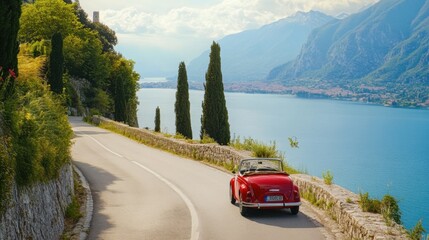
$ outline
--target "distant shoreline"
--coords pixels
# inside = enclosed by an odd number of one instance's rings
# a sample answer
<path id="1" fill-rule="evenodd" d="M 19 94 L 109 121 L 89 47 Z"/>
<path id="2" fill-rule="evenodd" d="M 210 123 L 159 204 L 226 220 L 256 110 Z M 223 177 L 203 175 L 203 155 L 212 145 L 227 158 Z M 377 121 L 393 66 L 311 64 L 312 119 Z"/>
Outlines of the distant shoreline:
<path id="1" fill-rule="evenodd" d="M 384 98 L 380 97 L 381 93 L 365 93 L 357 94 L 350 91 L 339 88 L 317 89 L 298 86 L 284 86 L 277 83 L 255 82 L 239 82 L 235 83 L 224 83 L 225 92 L 255 94 L 271 94 L 290 95 L 304 99 L 318 99 L 335 100 L 360 103 L 371 105 L 375 105 L 394 108 L 429 110 L 429 101 L 420 106 L 418 105 L 410 105 L 402 104 L 394 99 Z M 165 78 L 165 81 L 149 81 L 140 83 L 140 88 L 145 88 L 149 89 L 153 88 L 168 89 L 176 89 L 177 85 L 177 81 L 172 81 Z M 189 82 L 189 90 L 197 90 L 204 91 L 204 86 L 202 82 Z M 375 101 L 371 99 L 376 99 Z"/>

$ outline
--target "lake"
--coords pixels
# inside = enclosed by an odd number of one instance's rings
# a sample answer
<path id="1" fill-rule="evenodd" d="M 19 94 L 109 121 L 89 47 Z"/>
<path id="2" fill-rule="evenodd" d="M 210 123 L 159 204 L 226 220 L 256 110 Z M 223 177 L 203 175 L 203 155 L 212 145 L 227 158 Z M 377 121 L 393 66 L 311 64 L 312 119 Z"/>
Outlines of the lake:
<path id="1" fill-rule="evenodd" d="M 303 99 L 287 95 L 230 93 L 225 93 L 229 117 L 231 136 L 249 137 L 268 143 L 275 141 L 278 148 L 285 153 L 287 162 L 296 168 L 307 171 L 308 174 L 321 177 L 322 172 L 331 171 L 334 177 L 334 183 L 342 186 L 356 193 L 369 192 L 370 196 L 381 199 L 385 194 L 390 194 L 397 198 L 402 212 L 402 220 L 407 228 L 412 227 L 422 218 L 425 229 L 429 231 L 429 121 L 429 110 L 391 108 L 354 102 L 313 99 Z M 161 132 L 175 133 L 175 117 L 174 113 L 175 89 L 139 89 L 138 96 L 140 103 L 138 112 L 139 126 L 154 129 L 155 108 L 159 105 L 161 112 Z M 194 139 L 199 138 L 201 109 L 204 92 L 190 90 L 192 128 Z M 289 147 L 288 137 L 296 137 L 299 142 L 299 149 L 293 149 Z"/>

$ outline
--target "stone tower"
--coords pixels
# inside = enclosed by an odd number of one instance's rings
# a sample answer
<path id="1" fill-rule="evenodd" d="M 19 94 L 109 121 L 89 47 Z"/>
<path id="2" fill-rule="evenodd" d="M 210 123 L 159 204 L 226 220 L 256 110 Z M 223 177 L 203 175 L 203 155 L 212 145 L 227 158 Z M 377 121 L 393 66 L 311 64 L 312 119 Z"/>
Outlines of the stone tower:
<path id="1" fill-rule="evenodd" d="M 93 22 L 95 23 L 99 23 L 100 21 L 99 16 L 99 12 L 98 11 L 94 11 L 93 14 Z"/>

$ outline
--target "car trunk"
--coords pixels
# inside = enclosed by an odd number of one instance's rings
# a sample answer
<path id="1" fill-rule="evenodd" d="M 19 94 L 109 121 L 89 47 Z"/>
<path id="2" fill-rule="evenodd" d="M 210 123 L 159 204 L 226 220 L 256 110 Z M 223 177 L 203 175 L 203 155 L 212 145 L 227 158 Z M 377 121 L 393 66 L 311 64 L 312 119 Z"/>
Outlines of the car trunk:
<path id="1" fill-rule="evenodd" d="M 286 202 L 293 201 L 293 184 L 291 179 L 287 175 L 283 174 L 277 174 L 259 175 L 251 175 L 246 177 L 248 182 L 249 182 L 252 189 L 257 202 L 261 203 L 268 202 Z M 283 196 L 283 200 L 282 200 L 275 196 Z"/>

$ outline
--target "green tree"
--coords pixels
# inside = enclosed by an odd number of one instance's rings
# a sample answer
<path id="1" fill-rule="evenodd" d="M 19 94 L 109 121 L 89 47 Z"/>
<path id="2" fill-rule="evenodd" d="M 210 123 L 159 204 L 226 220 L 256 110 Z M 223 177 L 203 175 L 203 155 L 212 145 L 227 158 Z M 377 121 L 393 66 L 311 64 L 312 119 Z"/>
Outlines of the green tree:
<path id="1" fill-rule="evenodd" d="M 10 94 L 10 91 L 14 84 L 14 76 L 12 78 L 8 78 L 10 80 L 6 85 L 3 79 L 5 79 L 10 75 L 18 75 L 18 65 L 17 56 L 19 48 L 19 44 L 17 39 L 19 27 L 19 20 L 21 13 L 21 0 L 1 0 L 0 3 L 0 77 L 2 81 L 0 83 L 0 88 L 7 89 L 6 93 Z M 8 71 L 15 71 L 11 72 Z"/>
<path id="2" fill-rule="evenodd" d="M 52 47 L 52 50 L 49 57 L 48 83 L 50 84 L 50 89 L 55 93 L 59 94 L 63 93 L 64 82 L 63 81 L 64 62 L 63 47 L 63 39 L 61 33 L 55 33 L 52 37 L 51 43 Z"/>
<path id="3" fill-rule="evenodd" d="M 132 126 L 138 127 L 137 114 L 137 108 L 138 102 L 137 98 L 136 93 L 139 87 L 137 83 L 139 79 L 139 75 L 133 70 L 134 62 L 123 58 L 118 55 L 113 54 L 109 54 L 111 65 L 112 70 L 110 74 L 110 93 L 113 99 L 114 111 L 114 117 L 116 121 L 124 122 Z"/>
<path id="4" fill-rule="evenodd" d="M 92 23 L 91 28 L 92 29 L 98 33 L 99 37 L 100 40 L 103 46 L 103 52 L 110 52 L 114 51 L 114 47 L 117 43 L 117 39 L 115 31 L 114 31 L 107 26 L 101 23 Z"/>
<path id="5" fill-rule="evenodd" d="M 220 50 L 220 46 L 214 41 L 211 47 L 210 60 L 206 76 L 204 99 L 202 105 L 203 111 L 201 119 L 201 140 L 206 134 L 222 145 L 225 145 L 229 143 L 230 139 L 230 126 L 228 120 L 228 112 L 226 106 L 226 102 L 224 94 L 224 88 L 222 80 Z"/>
<path id="6" fill-rule="evenodd" d="M 100 40 L 103 45 L 103 52 L 110 52 L 114 51 L 114 47 L 117 43 L 117 40 L 116 33 L 111 29 L 107 26 L 101 23 L 95 23 L 89 20 L 87 13 L 84 11 L 80 5 L 79 1 L 76 1 L 75 5 L 75 12 L 78 17 L 80 23 L 86 28 L 93 30 L 98 33 L 99 40 Z"/>
<path id="7" fill-rule="evenodd" d="M 64 39 L 64 48 L 65 68 L 70 75 L 76 77 L 86 79 L 91 83 L 91 88 L 98 88 L 105 89 L 108 85 L 108 77 L 111 66 L 109 66 L 108 59 L 102 52 L 102 44 L 98 38 L 97 33 L 86 28 L 77 30 L 75 33 L 68 36 Z"/>
<path id="8" fill-rule="evenodd" d="M 186 66 L 184 62 L 181 62 L 179 65 L 176 96 L 175 109 L 176 118 L 175 122 L 176 128 L 176 133 L 183 135 L 187 138 L 192 139 L 192 131 L 190 113 L 190 109 L 189 94 L 187 74 L 186 70 Z"/>
<path id="9" fill-rule="evenodd" d="M 159 105 L 156 109 L 155 116 L 155 122 L 154 120 L 155 124 L 155 132 L 160 132 L 160 125 L 161 121 L 160 116 L 160 110 Z"/>
<path id="10" fill-rule="evenodd" d="M 68 4 L 61 0 L 38 0 L 33 4 L 24 4 L 22 8 L 22 15 L 20 19 L 20 23 L 19 38 L 21 42 L 28 42 L 39 41 L 43 39 L 50 39 L 56 32 L 61 32 L 64 38 L 78 29 L 82 28 L 82 24 L 78 21 L 73 4 Z"/>

